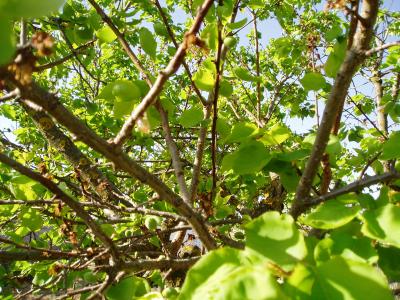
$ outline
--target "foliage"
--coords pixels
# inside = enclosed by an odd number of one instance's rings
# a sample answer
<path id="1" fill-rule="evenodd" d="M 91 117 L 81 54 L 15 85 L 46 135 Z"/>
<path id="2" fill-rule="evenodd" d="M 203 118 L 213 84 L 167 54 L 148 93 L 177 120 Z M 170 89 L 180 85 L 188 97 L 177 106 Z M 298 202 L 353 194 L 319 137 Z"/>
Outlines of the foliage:
<path id="1" fill-rule="evenodd" d="M 399 131 L 400 48 L 395 39 L 400 35 L 400 13 L 376 0 L 352 1 L 289 0 L 281 1 L 251 0 L 165 0 L 66 0 L 0 0 L 0 299 L 55 296 L 61 299 L 95 299 L 101 294 L 108 299 L 392 299 L 399 290 L 400 234 Z"/>

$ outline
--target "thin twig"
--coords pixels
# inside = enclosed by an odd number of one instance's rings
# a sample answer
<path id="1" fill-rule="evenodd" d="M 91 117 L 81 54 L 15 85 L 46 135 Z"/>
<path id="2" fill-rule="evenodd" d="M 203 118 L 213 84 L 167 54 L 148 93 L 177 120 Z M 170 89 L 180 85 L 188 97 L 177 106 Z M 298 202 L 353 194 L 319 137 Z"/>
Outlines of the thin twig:
<path id="1" fill-rule="evenodd" d="M 400 46 L 400 41 L 394 41 L 396 42 L 387 43 L 371 49 L 365 52 L 365 56 L 370 56 L 376 53 L 391 47 L 398 46 Z"/>
<path id="2" fill-rule="evenodd" d="M 203 20 L 214 1 L 212 0 L 205 0 L 203 4 L 200 7 L 192 26 L 185 35 L 184 40 L 167 66 L 158 76 L 152 87 L 140 103 L 133 111 L 113 141 L 113 144 L 119 148 L 130 135 L 135 124 L 143 115 L 149 106 L 153 104 L 163 89 L 164 85 L 170 76 L 176 72 L 180 66 L 186 54 L 187 49 L 190 47 L 193 40 L 200 29 Z M 93 2 L 93 0 L 88 1 Z"/>
<path id="3" fill-rule="evenodd" d="M 39 174 L 24 166 L 0 152 L 0 162 L 4 163 L 22 174 L 40 183 L 59 198 L 73 210 L 87 225 L 92 231 L 94 235 L 98 237 L 101 242 L 105 245 L 110 248 L 112 255 L 117 259 L 117 254 L 115 248 L 115 246 L 111 239 L 105 234 L 101 228 L 92 218 L 81 206 L 80 204 L 65 193 L 53 182 Z"/>
<path id="4" fill-rule="evenodd" d="M 0 98 L 0 103 L 2 102 L 6 102 L 6 101 L 14 99 L 20 96 L 20 93 L 18 88 L 15 89 L 9 93 L 1 97 Z"/>
<path id="5" fill-rule="evenodd" d="M 35 67 L 33 71 L 40 72 L 41 72 L 47 69 L 52 68 L 61 64 L 69 60 L 70 59 L 75 57 L 75 55 L 82 53 L 96 41 L 95 39 L 92 40 L 76 48 L 69 54 L 58 60 L 41 65 Z"/>
<path id="6" fill-rule="evenodd" d="M 326 201 L 330 199 L 336 198 L 342 195 L 350 193 L 359 191 L 366 187 L 376 184 L 389 181 L 400 178 L 400 174 L 395 171 L 385 173 L 365 178 L 365 179 L 358 180 L 347 185 L 345 187 L 334 190 L 331 192 L 308 200 L 306 207 L 307 208 L 317 205 L 322 202 Z"/>

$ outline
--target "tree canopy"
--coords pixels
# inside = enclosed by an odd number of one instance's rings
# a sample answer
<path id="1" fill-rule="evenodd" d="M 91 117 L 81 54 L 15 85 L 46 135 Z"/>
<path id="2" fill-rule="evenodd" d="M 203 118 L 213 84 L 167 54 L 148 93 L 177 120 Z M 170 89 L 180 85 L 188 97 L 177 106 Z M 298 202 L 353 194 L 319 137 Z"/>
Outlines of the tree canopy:
<path id="1" fill-rule="evenodd" d="M 389 0 L 89 0 L 0 0 L 0 299 L 326 299 L 392 299 L 400 293 L 400 157 L 400 102 L 400 4 Z"/>

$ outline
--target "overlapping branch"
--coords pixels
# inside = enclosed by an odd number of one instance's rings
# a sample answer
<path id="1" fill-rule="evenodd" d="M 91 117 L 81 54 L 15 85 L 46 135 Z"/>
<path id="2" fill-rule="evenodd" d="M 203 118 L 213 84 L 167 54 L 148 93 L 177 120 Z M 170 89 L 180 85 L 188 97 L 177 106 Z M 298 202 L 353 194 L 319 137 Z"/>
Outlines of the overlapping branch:
<path id="1" fill-rule="evenodd" d="M 113 144 L 118 147 L 122 145 L 127 138 L 131 135 L 131 132 L 136 123 L 143 115 L 147 109 L 149 107 L 154 104 L 162 90 L 164 85 L 170 76 L 174 74 L 179 68 L 182 63 L 187 51 L 188 47 L 190 47 L 193 40 L 200 29 L 203 20 L 214 1 L 212 0 L 205 0 L 203 4 L 199 8 L 198 12 L 190 29 L 185 35 L 184 40 L 165 69 L 160 72 L 152 87 L 140 103 L 133 111 L 113 141 Z"/>
<path id="2" fill-rule="evenodd" d="M 89 128 L 80 120 L 62 105 L 57 97 L 53 94 L 41 88 L 33 82 L 28 85 L 23 85 L 18 81 L 14 77 L 10 72 L 0 68 L 0 77 L 6 80 L 9 84 L 18 86 L 21 92 L 21 97 L 27 99 L 40 106 L 55 118 L 59 123 L 63 125 L 80 140 L 112 161 L 117 168 L 126 172 L 135 178 L 148 185 L 156 191 L 162 199 L 174 206 L 181 215 L 186 218 L 198 235 L 207 249 L 214 249 L 216 246 L 214 239 L 212 238 L 202 217 L 198 214 L 164 183 L 156 176 L 150 173 L 134 161 L 126 154 L 116 150 L 113 146 L 108 143 Z"/>
<path id="3" fill-rule="evenodd" d="M 322 157 L 325 151 L 333 125 L 340 109 L 343 105 L 352 78 L 358 67 L 365 59 L 365 52 L 368 48 L 373 34 L 373 30 L 377 15 L 379 6 L 379 0 L 364 0 L 361 14 L 363 22 L 359 21 L 358 30 L 355 35 L 352 47 L 346 53 L 345 58 L 337 75 L 326 105 L 312 150 L 310 158 L 308 160 L 296 191 L 295 201 L 292 206 L 291 213 L 295 218 L 306 209 L 309 199 L 309 194 L 313 180 L 316 174 Z"/>

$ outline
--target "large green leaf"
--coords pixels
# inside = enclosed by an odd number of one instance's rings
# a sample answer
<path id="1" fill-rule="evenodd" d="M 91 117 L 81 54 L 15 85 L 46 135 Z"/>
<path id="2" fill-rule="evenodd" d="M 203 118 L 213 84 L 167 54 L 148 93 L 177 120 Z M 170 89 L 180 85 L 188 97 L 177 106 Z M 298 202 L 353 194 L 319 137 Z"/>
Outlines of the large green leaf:
<path id="1" fill-rule="evenodd" d="M 373 247 L 370 240 L 365 237 L 360 237 L 352 236 L 344 232 L 333 232 L 330 237 L 327 237 L 321 240 L 317 245 L 314 250 L 315 261 L 319 263 L 324 262 L 335 257 L 340 255 L 345 258 L 350 260 L 363 262 L 370 264 L 376 263 L 378 259 L 378 255 L 376 251 Z"/>
<path id="2" fill-rule="evenodd" d="M 193 106 L 193 107 L 184 111 L 178 120 L 178 121 L 184 128 L 192 127 L 200 123 L 203 119 L 203 114 L 202 109 L 198 106 Z"/>
<path id="3" fill-rule="evenodd" d="M 366 211 L 362 216 L 362 219 L 364 223 L 362 227 L 362 233 L 368 237 L 375 239 L 385 244 L 391 245 L 400 248 L 400 207 L 394 205 L 389 203 L 375 210 Z"/>
<path id="4" fill-rule="evenodd" d="M 282 143 L 290 137 L 291 133 L 291 131 L 285 126 L 278 124 L 276 124 L 262 136 L 260 140 L 261 141 L 266 145 L 277 145 Z"/>
<path id="5" fill-rule="evenodd" d="M 131 300 L 135 297 L 139 297 L 145 294 L 150 291 L 150 287 L 148 283 L 145 279 L 132 276 L 129 277 L 125 278 L 118 282 L 114 284 L 107 290 L 106 295 L 108 300 Z"/>
<path id="6" fill-rule="evenodd" d="M 260 266 L 253 266 L 249 264 L 241 251 L 234 249 L 226 248 L 222 248 L 211 252 L 205 256 L 191 268 L 187 275 L 182 291 L 178 298 L 182 300 L 211 299 L 221 300 L 226 299 L 238 300 L 245 299 L 286 299 L 279 287 L 274 277 L 264 268 Z"/>
<path id="7" fill-rule="evenodd" d="M 135 103 L 133 100 L 129 100 L 127 101 L 119 97 L 115 97 L 114 101 L 113 112 L 114 116 L 117 118 L 122 118 L 122 117 L 130 114 L 133 109 L 135 105 Z"/>
<path id="8" fill-rule="evenodd" d="M 244 26 L 247 22 L 247 18 L 243 19 L 237 22 L 227 24 L 226 27 L 232 30 L 238 29 Z"/>
<path id="9" fill-rule="evenodd" d="M 342 40 L 340 41 L 339 41 L 334 45 L 333 50 L 330 54 L 325 65 L 325 69 L 326 75 L 332 78 L 335 78 L 345 57 L 347 44 L 346 40 Z"/>
<path id="10" fill-rule="evenodd" d="M 258 130 L 257 126 L 251 123 L 245 122 L 240 122 L 238 123 L 237 123 L 233 126 L 231 134 L 227 137 L 226 142 L 231 143 L 236 142 L 240 142 L 244 140 L 257 134 Z"/>
<path id="11" fill-rule="evenodd" d="M 101 41 L 106 43 L 110 43 L 114 41 L 117 37 L 110 27 L 109 26 L 105 26 L 97 31 L 96 30 L 96 35 L 99 39 Z"/>
<path id="12" fill-rule="evenodd" d="M 138 99 L 140 98 L 141 94 L 140 90 L 135 83 L 132 82 L 127 80 L 119 80 L 114 82 L 112 90 L 112 93 L 114 97 L 118 97 L 124 101 L 128 101 Z"/>
<path id="13" fill-rule="evenodd" d="M 155 59 L 156 57 L 157 43 L 152 33 L 147 28 L 143 27 L 144 28 L 141 28 L 139 32 L 139 36 L 140 44 L 143 49 L 151 58 Z"/>
<path id="14" fill-rule="evenodd" d="M 282 267 L 286 268 L 294 266 L 299 261 L 306 257 L 307 251 L 303 236 L 296 227 L 294 220 L 289 214 L 280 214 L 277 212 L 267 212 L 246 225 L 246 247 L 250 248 L 268 259 L 278 264 Z"/>
<path id="15" fill-rule="evenodd" d="M 399 148 L 400 142 L 400 133 L 399 131 L 391 134 L 388 140 L 384 142 L 383 148 L 383 152 L 381 158 L 385 160 L 400 158 L 400 146 Z"/>
<path id="16" fill-rule="evenodd" d="M 15 52 L 15 41 L 12 26 L 11 20 L 5 18 L 0 15 L 0 49 L 0 66 L 4 64 L 7 64 L 12 59 Z"/>
<path id="17" fill-rule="evenodd" d="M 338 300 L 336 299 L 350 300 L 373 299 L 385 300 L 393 299 L 389 289 L 386 278 L 374 267 L 367 264 L 344 259 L 339 256 L 317 267 L 315 281 L 313 286 L 311 299 Z"/>
<path id="18" fill-rule="evenodd" d="M 310 213 L 305 216 L 300 218 L 300 222 L 304 224 L 315 228 L 324 229 L 333 229 L 345 225 L 356 217 L 361 208 L 358 204 L 351 206 L 344 201 L 334 199 L 321 204 Z"/>
<path id="19" fill-rule="evenodd" d="M 223 96 L 228 98 L 232 95 L 233 91 L 233 88 L 230 82 L 226 80 L 222 80 L 220 83 L 219 93 Z"/>
<path id="20" fill-rule="evenodd" d="M 57 11 L 66 0 L 0 0 L 0 19 L 2 19 L 3 15 L 14 18 L 34 18 L 44 16 Z"/>
<path id="21" fill-rule="evenodd" d="M 299 263 L 295 268 L 288 279 L 284 284 L 284 290 L 289 297 L 294 300 L 312 300 L 311 295 L 312 287 L 314 283 L 315 279 L 315 275 L 314 270 L 312 267 Z"/>
<path id="22" fill-rule="evenodd" d="M 259 77 L 255 76 L 252 75 L 247 69 L 240 67 L 233 69 L 234 75 L 235 75 L 240 79 L 244 81 L 259 81 L 260 79 Z"/>
<path id="23" fill-rule="evenodd" d="M 306 73 L 302 79 L 300 81 L 303 86 L 306 90 L 312 90 L 316 91 L 321 89 L 325 87 L 326 83 L 325 79 L 322 74 L 313 72 L 309 72 L 311 73 Z"/>
<path id="24" fill-rule="evenodd" d="M 215 80 L 214 75 L 209 70 L 205 68 L 200 68 L 193 76 L 193 80 L 198 88 L 201 90 L 208 91 L 212 91 L 214 86 Z"/>
<path id="25" fill-rule="evenodd" d="M 326 149 L 325 148 L 326 153 L 330 154 L 331 155 L 335 155 L 339 154 L 341 150 L 341 146 L 339 138 L 336 136 L 331 134 Z M 312 133 L 310 134 L 304 138 L 303 143 L 304 143 L 306 147 L 308 143 L 310 146 L 314 144 L 316 136 L 316 134 L 314 133 Z"/>
<path id="26" fill-rule="evenodd" d="M 43 224 L 43 218 L 39 213 L 37 210 L 30 209 L 21 213 L 19 217 L 21 221 L 21 225 L 26 227 L 30 229 L 30 230 L 34 232 L 37 231 L 42 228 Z"/>
<path id="27" fill-rule="evenodd" d="M 383 270 L 383 271 L 390 281 L 400 281 L 400 249 L 393 247 L 378 247 L 379 260 L 378 262 L 379 268 Z"/>
<path id="28" fill-rule="evenodd" d="M 234 173 L 241 175 L 255 173 L 259 171 L 267 164 L 271 157 L 268 151 L 262 143 L 257 141 L 250 140 L 242 144 L 239 149 L 229 155 L 227 155 L 222 163 L 223 169 L 226 170 L 233 169 Z"/>

